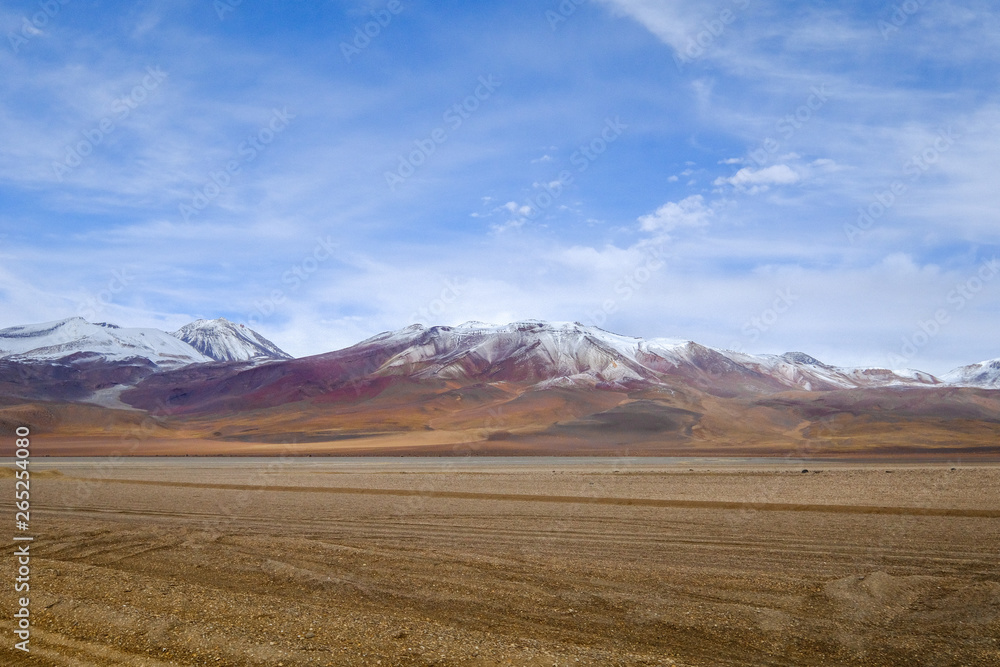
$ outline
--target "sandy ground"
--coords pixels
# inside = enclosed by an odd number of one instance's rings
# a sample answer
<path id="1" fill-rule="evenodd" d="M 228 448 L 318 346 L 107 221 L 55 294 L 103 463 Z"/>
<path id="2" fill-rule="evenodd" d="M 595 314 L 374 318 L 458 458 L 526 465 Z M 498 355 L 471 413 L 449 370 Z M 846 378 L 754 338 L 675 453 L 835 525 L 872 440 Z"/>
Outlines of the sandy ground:
<path id="1" fill-rule="evenodd" d="M 1000 665 L 1000 467 L 935 465 L 759 464 L 698 460 L 668 464 L 626 460 L 557 461 L 226 459 L 133 459 L 90 461 L 49 458 L 33 462 L 31 607 L 33 619 L 30 659 L 14 651 L 9 612 L 0 617 L 0 664 L 51 665 Z M 0 479 L 0 505 L 12 515 L 13 479 Z M 12 579 L 13 557 L 1 569 Z"/>

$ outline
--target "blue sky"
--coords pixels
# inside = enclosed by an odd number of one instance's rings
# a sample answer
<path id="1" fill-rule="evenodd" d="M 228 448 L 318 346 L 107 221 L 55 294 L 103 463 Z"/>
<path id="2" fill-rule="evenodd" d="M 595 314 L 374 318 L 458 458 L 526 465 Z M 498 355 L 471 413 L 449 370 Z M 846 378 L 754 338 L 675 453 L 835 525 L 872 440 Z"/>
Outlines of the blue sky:
<path id="1" fill-rule="evenodd" d="M 628 335 L 680 337 L 750 352 L 804 351 L 832 364 L 912 367 L 940 374 L 958 365 L 1000 356 L 1000 268 L 989 263 L 1000 254 L 1000 11 L 989 1 L 846 2 L 587 0 L 536 2 L 328 1 L 5 2 L 0 21 L 0 327 L 70 317 L 173 330 L 199 316 L 246 322 L 296 356 L 337 349 L 382 331 L 421 323 L 502 322 L 531 318 L 583 322 Z"/>

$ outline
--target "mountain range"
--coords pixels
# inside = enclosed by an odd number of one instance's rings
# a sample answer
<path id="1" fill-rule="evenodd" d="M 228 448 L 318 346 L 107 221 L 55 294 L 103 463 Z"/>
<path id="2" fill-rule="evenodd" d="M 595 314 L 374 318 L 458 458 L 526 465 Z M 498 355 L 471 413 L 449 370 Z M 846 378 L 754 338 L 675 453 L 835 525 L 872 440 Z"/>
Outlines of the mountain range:
<path id="1" fill-rule="evenodd" d="M 259 334 L 241 324 L 237 325 L 223 318 L 212 320 L 197 320 L 170 334 L 153 328 L 125 328 L 109 323 L 89 323 L 80 316 L 49 323 L 20 326 L 0 330 L 0 358 L 22 361 L 68 361 L 100 359 L 109 362 L 145 359 L 161 369 L 197 363 L 239 361 L 261 361 L 271 359 L 291 359 L 289 355 Z"/>
<path id="2" fill-rule="evenodd" d="M 688 340 L 631 338 L 575 323 L 527 321 L 498 326 L 473 321 L 456 327 L 416 325 L 375 336 L 340 351 L 295 359 L 252 329 L 221 319 L 196 321 L 170 334 L 154 329 L 131 329 L 73 318 L 57 322 L 0 329 L 0 429 L 11 430 L 21 421 L 34 419 L 59 442 L 85 445 L 142 419 L 154 427 L 150 440 L 172 442 L 186 453 L 262 451 L 260 445 L 283 445 L 299 451 L 434 453 L 710 453 L 785 455 L 793 451 L 827 455 L 924 454 L 983 456 L 996 452 L 1000 426 L 1000 359 L 971 364 L 939 377 L 916 370 L 836 367 L 797 351 L 779 355 L 754 355 L 710 348 Z"/>

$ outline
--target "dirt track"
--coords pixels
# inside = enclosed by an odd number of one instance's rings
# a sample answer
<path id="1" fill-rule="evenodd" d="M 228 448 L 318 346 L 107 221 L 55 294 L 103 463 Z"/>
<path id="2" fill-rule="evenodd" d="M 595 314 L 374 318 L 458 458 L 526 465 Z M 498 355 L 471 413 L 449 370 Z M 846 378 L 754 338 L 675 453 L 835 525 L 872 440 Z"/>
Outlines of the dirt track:
<path id="1" fill-rule="evenodd" d="M 486 467 L 404 463 L 375 471 L 330 461 L 260 466 L 259 462 L 126 460 L 112 467 L 52 460 L 45 465 L 60 471 L 33 479 L 32 654 L 27 662 L 5 640 L 0 651 L 3 664 L 420 665 L 807 665 L 811 664 L 1000 665 L 1000 468 L 858 468 L 825 465 L 819 474 L 790 468 L 633 468 L 615 463 L 569 466 Z M 12 480 L 4 479 L 0 493 L 12 498 Z M 0 627 L 11 638 L 9 614 Z"/>

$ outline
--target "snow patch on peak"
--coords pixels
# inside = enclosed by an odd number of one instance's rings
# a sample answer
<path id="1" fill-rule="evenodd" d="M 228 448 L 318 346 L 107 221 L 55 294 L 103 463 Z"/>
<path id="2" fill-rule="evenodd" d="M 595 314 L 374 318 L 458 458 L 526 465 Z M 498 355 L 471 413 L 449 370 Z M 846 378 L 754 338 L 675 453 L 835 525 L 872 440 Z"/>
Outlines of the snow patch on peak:
<path id="1" fill-rule="evenodd" d="M 826 365 L 807 354 L 800 352 L 788 352 L 781 355 L 781 358 L 791 363 L 808 365 L 813 366 L 824 366 Z"/>
<path id="2" fill-rule="evenodd" d="M 458 329 L 494 329 L 498 328 L 498 325 L 472 320 L 458 325 L 453 328 Z"/>
<path id="3" fill-rule="evenodd" d="M 223 317 L 212 320 L 200 319 L 186 325 L 171 335 L 187 343 L 212 360 L 225 362 L 234 361 L 261 361 L 277 359 L 291 359 L 292 357 L 255 331 L 244 325 L 231 322 Z"/>
<path id="4" fill-rule="evenodd" d="M 994 389 L 1000 389 L 1000 357 L 957 368 L 945 374 L 941 378 L 944 382 L 958 386 L 975 387 Z"/>
<path id="5" fill-rule="evenodd" d="M 62 331 L 66 335 L 71 335 L 75 332 L 81 331 L 93 326 L 81 317 L 73 317 L 60 320 L 43 323 L 15 326 L 0 330 L 0 339 L 29 338 L 34 338 L 58 331 Z"/>
<path id="6" fill-rule="evenodd" d="M 768 376 L 789 387 L 814 391 L 819 390 L 898 386 L 927 386 L 938 384 L 939 380 L 930 374 L 913 371 L 895 372 L 887 369 L 869 368 L 848 368 L 831 366 L 801 352 L 792 352 L 779 355 L 753 355 L 741 352 L 725 351 L 724 355 L 733 361 L 760 374 Z"/>
<path id="7" fill-rule="evenodd" d="M 573 383 L 593 384 L 648 378 L 653 373 L 635 362 L 634 350 L 638 339 L 621 337 L 575 323 L 550 323 L 537 320 L 526 320 L 503 325 L 491 325 L 478 322 L 468 322 L 457 327 L 433 326 L 407 342 L 404 330 L 388 336 L 384 339 L 409 344 L 384 364 L 383 371 L 390 374 L 414 373 L 416 377 L 435 377 L 449 380 L 472 377 L 542 382 L 560 378 L 573 378 Z"/>
<path id="8" fill-rule="evenodd" d="M 203 363 L 211 360 L 189 345 L 160 330 L 149 328 L 123 328 L 105 323 L 93 324 L 77 316 L 59 321 L 0 329 L 0 357 L 21 361 L 55 361 L 83 353 L 115 362 L 138 358 L 144 358 L 161 367 L 173 367 L 194 363 Z"/>

